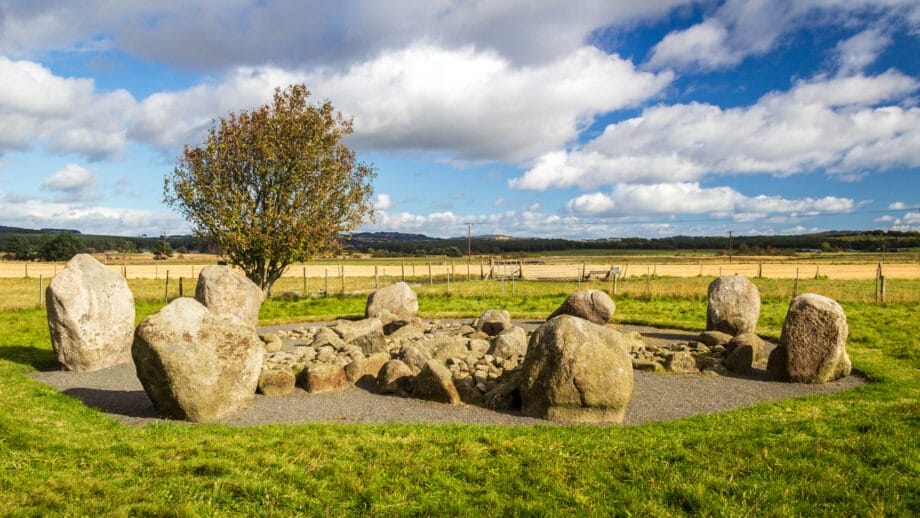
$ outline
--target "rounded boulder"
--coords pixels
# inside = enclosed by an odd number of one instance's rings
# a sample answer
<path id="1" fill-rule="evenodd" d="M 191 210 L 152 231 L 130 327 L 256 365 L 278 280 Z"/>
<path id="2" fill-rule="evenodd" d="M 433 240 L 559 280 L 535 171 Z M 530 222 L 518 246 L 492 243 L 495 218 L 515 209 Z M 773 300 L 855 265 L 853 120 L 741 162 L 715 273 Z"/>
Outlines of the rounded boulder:
<path id="1" fill-rule="evenodd" d="M 520 390 L 523 415 L 563 422 L 594 423 L 621 423 L 632 393 L 633 383 L 632 363 L 623 338 L 619 332 L 570 315 L 562 315 L 548 321 L 535 331 L 531 338 L 523 365 Z"/>
<path id="2" fill-rule="evenodd" d="M 706 329 L 720 331 L 733 336 L 754 332 L 759 318 L 761 304 L 759 291 L 755 285 L 745 277 L 736 275 L 717 277 L 708 287 L 707 323 Z"/>

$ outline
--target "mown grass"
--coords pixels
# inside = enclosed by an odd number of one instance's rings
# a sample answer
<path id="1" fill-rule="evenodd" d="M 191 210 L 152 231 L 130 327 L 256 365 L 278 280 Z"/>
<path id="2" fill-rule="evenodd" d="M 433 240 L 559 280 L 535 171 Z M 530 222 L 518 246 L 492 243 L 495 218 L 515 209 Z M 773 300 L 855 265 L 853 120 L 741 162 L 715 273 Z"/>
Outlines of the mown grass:
<path id="1" fill-rule="evenodd" d="M 844 300 L 851 332 L 848 349 L 855 366 L 873 382 L 848 392 L 764 404 L 725 413 L 636 427 L 545 426 L 527 427 L 406 425 L 351 426 L 323 424 L 230 428 L 223 426 L 167 423 L 139 428 L 128 427 L 28 377 L 30 370 L 54 368 L 43 310 L 34 307 L 0 311 L 0 514 L 31 516 L 62 515 L 416 515 L 433 514 L 476 515 L 567 514 L 664 516 L 685 514 L 786 516 L 793 515 L 920 515 L 920 345 L 916 303 L 873 304 Z M 569 284 L 518 283 L 514 296 L 484 285 L 477 290 L 471 283 L 446 294 L 443 286 L 419 287 L 421 311 L 427 316 L 475 316 L 483 309 L 503 306 L 519 318 L 544 318 L 573 289 Z M 693 292 L 682 296 L 619 295 L 615 320 L 698 330 L 705 321 L 705 298 Z M 324 319 L 362 314 L 365 295 L 290 300 L 270 299 L 263 307 L 262 322 Z M 765 296 L 758 333 L 776 339 L 789 299 Z M 158 309 L 163 301 L 139 297 L 138 319 Z"/>

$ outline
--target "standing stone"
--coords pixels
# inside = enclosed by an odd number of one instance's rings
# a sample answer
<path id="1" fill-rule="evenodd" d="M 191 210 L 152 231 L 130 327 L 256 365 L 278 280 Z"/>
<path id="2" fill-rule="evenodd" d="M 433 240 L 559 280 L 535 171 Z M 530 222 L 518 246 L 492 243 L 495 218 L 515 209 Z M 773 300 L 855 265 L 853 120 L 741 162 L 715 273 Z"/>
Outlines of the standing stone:
<path id="1" fill-rule="evenodd" d="M 809 383 L 823 383 L 847 376 L 851 371 L 851 363 L 845 349 L 848 332 L 848 327 L 843 309 L 836 301 L 821 295 L 807 293 L 794 298 L 790 304 L 783 326 L 780 343 L 769 356 L 767 371 L 775 379 L 786 381 Z"/>
<path id="2" fill-rule="evenodd" d="M 397 282 L 389 286 L 377 290 L 368 296 L 365 314 L 366 318 L 379 318 L 385 326 L 395 321 L 408 322 L 417 316 L 419 306 L 417 296 L 408 284 L 404 282 Z"/>
<path id="3" fill-rule="evenodd" d="M 520 390 L 523 414 L 555 421 L 590 423 L 617 423 L 621 421 L 632 393 L 633 379 L 632 364 L 622 336 L 616 331 L 570 315 L 562 315 L 548 321 L 533 333 L 523 365 Z"/>
<path id="4" fill-rule="evenodd" d="M 89 254 L 78 254 L 72 258 L 52 280 L 46 290 L 46 305 L 52 346 L 60 363 L 65 369 L 75 371 L 93 371 L 129 362 L 131 345 L 134 335 L 135 311 L 133 294 L 124 278 L 100 263 Z"/>
<path id="5" fill-rule="evenodd" d="M 258 318 L 263 298 L 263 294 L 260 288 L 245 276 L 234 271 L 229 266 L 209 266 L 202 269 L 199 275 L 195 293 L 195 299 L 216 314 L 225 316 L 241 324 L 254 328 L 258 325 Z"/>
<path id="6" fill-rule="evenodd" d="M 156 407 L 174 417 L 194 421 L 208 421 L 221 418 L 248 406 L 255 394 L 263 360 L 263 344 L 253 329 L 214 313 L 192 298 L 179 298 L 146 319 L 138 326 L 132 348 L 132 354 L 138 376 L 148 396 Z"/>
<path id="7" fill-rule="evenodd" d="M 614 313 L 616 308 L 614 301 L 604 292 L 599 290 L 592 289 L 579 291 L 569 296 L 547 319 L 551 319 L 557 316 L 565 314 L 582 318 L 599 325 L 603 325 L 607 324 L 610 318 Z"/>
<path id="8" fill-rule="evenodd" d="M 461 402 L 460 396 L 456 388 L 453 383 L 452 376 L 448 368 L 441 362 L 437 360 L 430 360 L 425 365 L 415 379 L 412 391 L 412 396 L 422 399 L 438 402 L 452 404 L 457 404 Z"/>
<path id="9" fill-rule="evenodd" d="M 721 331 L 734 336 L 741 334 L 754 332 L 759 318 L 760 308 L 760 298 L 759 291 L 755 285 L 745 277 L 736 275 L 720 276 L 710 283 L 708 290 L 707 324 L 706 329 Z"/>

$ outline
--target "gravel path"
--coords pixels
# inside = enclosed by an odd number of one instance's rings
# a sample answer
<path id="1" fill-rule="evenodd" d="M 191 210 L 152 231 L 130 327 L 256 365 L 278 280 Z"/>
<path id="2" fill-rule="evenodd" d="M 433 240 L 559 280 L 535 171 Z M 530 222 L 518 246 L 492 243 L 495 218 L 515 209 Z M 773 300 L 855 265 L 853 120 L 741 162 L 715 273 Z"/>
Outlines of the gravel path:
<path id="1" fill-rule="evenodd" d="M 338 393 L 309 394 L 297 387 L 293 393 L 278 397 L 256 396 L 250 407 L 219 422 L 234 426 L 246 426 L 275 423 L 333 422 L 338 423 L 451 423 L 517 425 L 551 424 L 546 421 L 509 413 L 502 413 L 464 404 L 454 406 L 413 399 L 378 395 L 358 386 Z M 624 425 L 637 425 L 650 422 L 670 420 L 745 407 L 761 402 L 847 390 L 864 384 L 866 380 L 854 375 L 823 385 L 785 383 L 770 381 L 764 369 L 756 369 L 745 377 L 684 374 L 655 374 L 635 370 L 633 394 L 624 419 Z M 99 409 L 127 424 L 138 426 L 163 421 L 144 392 L 131 363 L 89 373 L 58 371 L 34 372 L 34 378 L 84 402 L 87 406 Z M 620 326 L 624 329 L 640 331 L 647 343 L 664 343 L 693 340 L 698 333 L 633 326 Z M 539 322 L 520 322 L 523 327 L 535 326 Z M 768 355 L 774 345 L 768 343 L 765 350 Z"/>

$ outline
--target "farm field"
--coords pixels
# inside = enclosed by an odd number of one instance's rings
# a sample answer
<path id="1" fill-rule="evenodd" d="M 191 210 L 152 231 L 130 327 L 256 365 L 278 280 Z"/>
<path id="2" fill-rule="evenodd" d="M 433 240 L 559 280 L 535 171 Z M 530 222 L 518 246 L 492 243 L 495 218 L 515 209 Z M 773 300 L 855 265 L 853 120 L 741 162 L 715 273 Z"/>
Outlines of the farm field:
<path id="1" fill-rule="evenodd" d="M 289 266 L 284 276 L 317 279 L 345 277 L 410 278 L 437 278 L 451 276 L 454 281 L 487 276 L 493 266 L 496 274 L 522 273 L 525 280 L 573 280 L 593 272 L 607 271 L 613 266 L 620 267 L 620 278 L 638 277 L 647 275 L 681 277 L 712 276 L 723 274 L 738 274 L 750 277 L 785 278 L 825 277 L 844 280 L 875 279 L 878 263 L 883 261 L 883 274 L 890 279 L 920 279 L 920 253 L 886 254 L 883 258 L 872 254 L 809 254 L 805 257 L 781 257 L 773 256 L 736 258 L 730 262 L 727 257 L 703 254 L 675 256 L 671 255 L 565 256 L 518 259 L 495 259 L 491 264 L 489 258 L 457 259 L 435 258 L 318 260 Z M 129 278 L 161 279 L 167 276 L 194 278 L 204 266 L 218 264 L 216 255 L 191 254 L 179 259 L 155 261 L 150 254 L 129 254 L 108 257 L 98 256 L 99 260 Z M 62 268 L 64 263 L 0 261 L 0 278 L 38 277 L 51 278 Z"/>
<path id="2" fill-rule="evenodd" d="M 920 347 L 920 322 L 915 319 L 920 281 L 905 281 L 904 301 L 881 304 L 859 300 L 872 292 L 872 281 L 838 281 L 821 278 L 802 280 L 801 288 L 838 298 L 847 312 L 850 331 L 848 350 L 855 367 L 871 383 L 849 392 L 768 403 L 740 410 L 630 428 L 589 426 L 345 425 L 336 424 L 276 425 L 245 428 L 167 423 L 141 428 L 130 428 L 28 377 L 30 370 L 55 368 L 43 311 L 27 300 L 0 310 L 0 515 L 289 515 L 548 514 L 717 515 L 915 515 L 920 513 Z M 515 282 L 472 282 L 433 285 L 419 284 L 420 312 L 426 317 L 475 317 L 487 308 L 508 308 L 515 318 L 543 318 L 580 284 L 569 282 Z M 705 288 L 711 278 L 653 278 L 655 291 L 648 295 L 645 280 L 627 280 L 617 298 L 616 322 L 700 330 L 705 322 Z M 260 315 L 262 324 L 361 316 L 366 294 L 267 300 Z M 777 340 L 789 298 L 788 280 L 755 279 L 764 300 L 757 333 Z M 137 300 L 138 320 L 162 307 L 162 282 L 149 279 L 129 279 Z M 34 279 L 0 279 L 2 298 L 34 283 Z"/>

